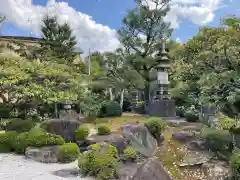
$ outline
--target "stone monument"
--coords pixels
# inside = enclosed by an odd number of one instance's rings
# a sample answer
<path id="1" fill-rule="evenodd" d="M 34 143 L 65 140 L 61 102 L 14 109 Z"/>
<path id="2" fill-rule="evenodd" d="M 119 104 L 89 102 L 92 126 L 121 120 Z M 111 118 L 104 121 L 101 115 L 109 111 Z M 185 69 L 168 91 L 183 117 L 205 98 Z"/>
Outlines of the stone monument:
<path id="1" fill-rule="evenodd" d="M 170 63 L 167 53 L 164 41 L 162 44 L 161 50 L 157 55 L 157 60 L 155 60 L 159 63 L 154 67 L 157 71 L 157 82 L 156 80 L 154 84 L 154 88 L 152 91 L 152 98 L 148 104 L 147 109 L 147 113 L 152 116 L 163 117 L 176 117 L 175 101 L 170 99 L 169 94 L 169 84 L 170 84 L 168 76 L 169 76 L 168 71 L 170 68 Z"/>

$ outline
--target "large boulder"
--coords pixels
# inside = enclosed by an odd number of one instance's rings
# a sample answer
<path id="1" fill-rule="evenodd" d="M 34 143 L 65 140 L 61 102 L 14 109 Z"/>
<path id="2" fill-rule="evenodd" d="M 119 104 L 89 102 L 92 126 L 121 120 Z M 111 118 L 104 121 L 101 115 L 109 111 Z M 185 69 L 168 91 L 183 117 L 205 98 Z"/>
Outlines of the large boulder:
<path id="1" fill-rule="evenodd" d="M 65 141 L 68 142 L 74 142 L 75 140 L 75 132 L 77 129 L 82 123 L 80 121 L 76 120 L 72 120 L 56 119 L 51 119 L 53 120 L 48 120 L 43 122 L 41 126 L 42 128 L 48 132 L 59 135 L 64 138 Z"/>
<path id="2" fill-rule="evenodd" d="M 134 163 L 126 164 L 122 164 L 117 170 L 117 174 L 120 180 L 171 180 L 170 176 L 169 175 L 164 169 L 162 165 L 158 159 L 156 158 L 149 158 L 139 164 Z"/>
<path id="3" fill-rule="evenodd" d="M 57 155 L 59 150 L 59 147 L 57 146 L 47 146 L 49 147 L 35 148 L 30 147 L 26 149 L 25 154 L 26 157 L 34 160 L 39 162 L 46 163 L 57 163 L 58 161 Z"/>

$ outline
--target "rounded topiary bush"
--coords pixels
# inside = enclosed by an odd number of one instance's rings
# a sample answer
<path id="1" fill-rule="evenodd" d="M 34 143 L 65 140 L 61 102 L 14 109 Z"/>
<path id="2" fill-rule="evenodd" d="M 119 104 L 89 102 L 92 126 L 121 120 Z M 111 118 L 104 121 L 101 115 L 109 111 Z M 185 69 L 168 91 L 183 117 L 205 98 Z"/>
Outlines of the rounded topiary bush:
<path id="1" fill-rule="evenodd" d="M 96 179 L 103 180 L 107 180 L 114 179 L 116 175 L 116 173 L 117 159 L 107 153 L 103 153 L 95 151 L 90 151 L 92 152 L 87 152 L 87 153 L 80 156 L 78 161 L 78 165 L 81 170 L 81 173 L 86 176 L 86 175 L 95 177 Z"/>
<path id="2" fill-rule="evenodd" d="M 147 122 L 145 123 L 145 127 L 146 126 L 148 130 L 154 138 L 158 138 L 166 128 L 167 124 L 166 121 L 164 121 L 157 117 L 151 117 L 153 118 L 149 118 Z"/>
<path id="3" fill-rule="evenodd" d="M 230 166 L 232 179 L 237 179 L 235 180 L 240 179 L 240 150 L 238 149 L 236 149 L 233 153 L 230 159 Z"/>
<path id="4" fill-rule="evenodd" d="M 15 118 L 17 119 L 10 119 L 6 120 L 5 128 L 3 128 L 7 131 L 16 131 L 20 133 L 21 132 L 26 132 L 28 131 L 36 125 L 36 122 L 34 122 L 31 120 L 26 120 Z"/>
<path id="5" fill-rule="evenodd" d="M 82 123 L 76 120 L 68 120 L 54 119 L 52 120 L 48 120 L 43 122 L 40 127 L 46 131 L 50 133 L 56 134 L 61 136 L 62 137 L 68 142 L 74 142 L 76 140 L 75 137 L 75 133 L 78 128 L 81 124 Z"/>
<path id="6" fill-rule="evenodd" d="M 86 126 L 82 125 L 76 130 L 75 135 L 75 139 L 81 141 L 85 140 L 88 136 L 89 134 L 89 128 Z"/>
<path id="7" fill-rule="evenodd" d="M 116 147 L 110 144 L 106 143 L 102 144 L 101 143 L 98 143 L 90 145 L 90 149 L 96 152 L 100 152 L 102 148 L 104 148 L 104 152 L 114 157 L 118 157 L 117 156 L 118 153 Z"/>
<path id="8" fill-rule="evenodd" d="M 126 147 L 123 152 L 123 156 L 124 160 L 135 160 L 137 157 L 137 152 L 135 148 L 131 147 Z"/>
<path id="9" fill-rule="evenodd" d="M 31 131 L 29 132 L 25 132 L 18 135 L 16 139 L 15 147 L 15 151 L 18 153 L 24 153 L 27 147 L 39 147 L 55 145 L 63 145 L 65 142 L 63 138 L 61 136 L 45 132 L 39 131 Z"/>
<path id="10" fill-rule="evenodd" d="M 10 152 L 14 150 L 16 139 L 18 135 L 18 133 L 14 131 L 7 131 L 9 132 L 0 133 L 0 152 L 4 153 L 6 152 Z"/>
<path id="11" fill-rule="evenodd" d="M 72 143 L 68 143 L 61 145 L 59 148 L 59 150 L 57 156 L 60 162 L 63 163 L 68 163 L 76 160 L 80 154 L 80 151 L 78 146 L 76 145 L 78 144 Z"/>
<path id="12" fill-rule="evenodd" d="M 119 103 L 115 101 L 106 101 L 108 102 L 104 102 L 101 107 L 100 112 L 100 117 L 112 117 L 121 116 L 122 114 L 122 108 L 121 108 Z"/>
<path id="13" fill-rule="evenodd" d="M 107 135 L 111 134 L 111 130 L 109 126 L 105 125 L 100 125 L 97 130 L 98 132 L 97 131 L 98 135 Z"/>
<path id="14" fill-rule="evenodd" d="M 197 122 L 199 119 L 198 115 L 192 112 L 186 112 L 184 115 L 185 118 L 187 122 Z"/>
<path id="15" fill-rule="evenodd" d="M 232 143 L 232 138 L 230 132 L 226 130 L 219 130 L 207 128 L 205 128 L 202 133 L 202 135 L 205 140 L 205 146 L 210 150 L 213 152 L 224 152 L 231 151 Z"/>

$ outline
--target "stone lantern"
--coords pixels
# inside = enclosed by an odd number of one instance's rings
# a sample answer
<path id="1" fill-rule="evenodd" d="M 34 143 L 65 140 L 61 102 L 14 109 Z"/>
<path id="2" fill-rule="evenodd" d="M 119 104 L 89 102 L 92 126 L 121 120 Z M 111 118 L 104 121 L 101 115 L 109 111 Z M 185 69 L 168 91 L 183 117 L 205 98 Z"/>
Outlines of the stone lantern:
<path id="1" fill-rule="evenodd" d="M 159 99 L 168 99 L 168 94 L 169 83 L 169 76 L 168 71 L 170 67 L 170 62 L 168 56 L 168 54 L 166 50 L 165 44 L 163 41 L 162 45 L 161 50 L 158 54 L 157 56 L 157 60 L 158 64 L 155 67 L 157 71 L 157 87 L 155 92 L 155 96 Z"/>

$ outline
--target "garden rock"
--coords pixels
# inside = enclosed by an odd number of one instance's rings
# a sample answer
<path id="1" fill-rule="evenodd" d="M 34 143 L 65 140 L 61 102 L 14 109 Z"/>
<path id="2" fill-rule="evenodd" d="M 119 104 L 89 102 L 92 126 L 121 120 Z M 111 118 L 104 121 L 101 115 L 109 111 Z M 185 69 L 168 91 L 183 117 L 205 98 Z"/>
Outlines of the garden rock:
<path id="1" fill-rule="evenodd" d="M 189 154 L 183 158 L 182 163 L 179 164 L 180 167 L 184 167 L 191 166 L 201 165 L 208 162 L 211 158 L 211 156 L 207 154 L 201 153 L 191 153 Z"/>
<path id="2" fill-rule="evenodd" d="M 149 158 L 141 164 L 138 168 L 136 172 L 133 176 L 131 180 L 150 180 L 148 179 L 155 180 L 171 180 L 170 176 L 169 175 L 164 169 L 162 165 L 158 159 L 156 158 Z"/>
<path id="3" fill-rule="evenodd" d="M 160 135 L 162 136 L 157 137 L 156 140 L 157 140 L 158 146 L 162 145 L 162 143 L 163 143 L 165 139 L 164 136 Z"/>
<path id="4" fill-rule="evenodd" d="M 200 150 L 201 151 L 205 149 L 204 145 L 204 141 L 198 140 L 194 140 L 196 141 L 191 141 L 187 143 L 187 146 L 188 150 Z"/>
<path id="5" fill-rule="evenodd" d="M 230 171 L 225 162 L 217 161 L 219 162 L 211 162 L 203 164 L 202 167 L 204 174 L 209 178 L 207 179 L 216 180 L 224 180 L 228 178 L 230 174 Z"/>
<path id="6" fill-rule="evenodd" d="M 148 158 L 148 159 L 139 164 L 135 163 L 122 164 L 121 166 L 117 168 L 117 174 L 120 180 L 150 180 L 148 179 L 155 180 L 171 180 L 170 176 L 169 175 L 164 169 L 160 161 L 155 158 Z"/>
<path id="7" fill-rule="evenodd" d="M 172 134 L 172 139 L 176 141 L 185 142 L 193 138 L 194 137 L 194 133 L 189 132 L 185 131 L 181 131 L 183 132 L 177 132 Z"/>
<path id="8" fill-rule="evenodd" d="M 48 132 L 62 136 L 66 142 L 74 142 L 75 140 L 75 132 L 77 129 L 82 123 L 80 121 L 74 120 L 55 119 L 54 119 L 50 120 L 43 122 L 42 127 L 44 129 Z"/>
<path id="9" fill-rule="evenodd" d="M 58 146 L 48 146 L 50 147 L 34 148 L 30 147 L 26 149 L 25 155 L 26 157 L 34 160 L 39 162 L 46 163 L 57 163 L 58 161 L 57 154 L 59 149 Z"/>

